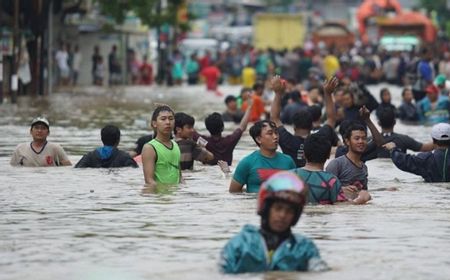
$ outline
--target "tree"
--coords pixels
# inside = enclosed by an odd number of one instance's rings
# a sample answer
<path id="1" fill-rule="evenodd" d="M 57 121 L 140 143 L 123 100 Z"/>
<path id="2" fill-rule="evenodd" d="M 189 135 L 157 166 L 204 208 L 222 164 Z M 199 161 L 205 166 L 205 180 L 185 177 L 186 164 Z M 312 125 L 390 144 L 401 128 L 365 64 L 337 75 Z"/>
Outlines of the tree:
<path id="1" fill-rule="evenodd" d="M 421 0 L 420 2 L 420 6 L 425 9 L 429 12 L 433 12 L 437 13 L 438 22 L 439 26 L 443 29 L 446 25 L 447 23 L 450 19 L 450 11 L 448 8 L 447 4 L 448 0 L 432 0 L 434 1 L 426 0 Z"/>
<path id="2" fill-rule="evenodd" d="M 178 10 L 185 4 L 185 0 L 167 0 L 167 7 L 164 9 L 160 9 L 161 1 L 162 0 L 97 0 L 100 5 L 101 10 L 103 14 L 113 17 L 118 24 L 123 23 L 127 13 L 131 10 L 135 15 L 141 19 L 142 23 L 151 27 L 158 27 L 164 24 L 169 24 L 170 26 L 174 26 L 178 28 L 182 31 L 185 31 L 189 29 L 189 20 L 193 17 L 188 14 L 188 22 L 179 22 L 178 17 Z"/>

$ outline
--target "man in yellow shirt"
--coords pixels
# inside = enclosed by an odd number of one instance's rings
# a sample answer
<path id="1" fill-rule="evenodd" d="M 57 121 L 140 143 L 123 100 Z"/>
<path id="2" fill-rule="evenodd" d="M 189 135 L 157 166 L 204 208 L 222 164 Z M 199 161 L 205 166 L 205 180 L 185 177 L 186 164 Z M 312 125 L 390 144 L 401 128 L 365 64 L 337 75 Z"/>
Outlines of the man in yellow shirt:
<path id="1" fill-rule="evenodd" d="M 332 53 L 328 53 L 330 54 L 326 55 L 323 61 L 323 67 L 324 73 L 327 79 L 330 79 L 340 68 L 340 64 L 338 58 Z"/>
<path id="2" fill-rule="evenodd" d="M 242 83 L 243 87 L 248 88 L 253 88 L 254 85 L 256 81 L 256 77 L 257 77 L 255 68 L 251 67 L 250 65 L 246 65 L 242 70 Z"/>

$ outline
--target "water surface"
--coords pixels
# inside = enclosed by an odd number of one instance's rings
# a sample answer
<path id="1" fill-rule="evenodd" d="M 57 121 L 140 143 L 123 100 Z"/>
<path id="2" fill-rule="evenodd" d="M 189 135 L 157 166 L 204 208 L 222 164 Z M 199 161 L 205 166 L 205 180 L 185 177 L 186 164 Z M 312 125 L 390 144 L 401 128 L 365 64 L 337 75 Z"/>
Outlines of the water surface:
<path id="1" fill-rule="evenodd" d="M 196 129 L 205 133 L 203 119 L 209 112 L 223 110 L 223 100 L 200 87 L 158 88 L 142 88 L 113 89 L 87 88 L 39 99 L 21 98 L 18 106 L 0 105 L 0 279 L 219 279 L 223 278 L 242 279 L 448 279 L 450 272 L 450 184 L 424 184 L 421 178 L 398 170 L 387 158 L 368 162 L 369 186 L 374 200 L 367 205 L 308 206 L 294 232 L 301 232 L 315 240 L 323 257 L 334 270 L 326 273 L 274 273 L 241 275 L 237 277 L 220 275 L 217 268 L 218 255 L 225 242 L 247 223 L 259 224 L 259 217 L 255 214 L 256 203 L 254 194 L 228 194 L 229 179 L 222 174 L 217 166 L 211 167 L 196 163 L 194 171 L 184 173 L 185 183 L 177 187 L 159 188 L 156 193 L 144 188 L 142 169 L 103 170 L 89 169 L 78 170 L 70 167 L 48 168 L 12 168 L 8 162 L 16 144 L 30 141 L 29 123 L 33 116 L 44 114 L 51 120 L 51 133 L 49 140 L 62 144 L 75 164 L 82 154 L 100 145 L 100 128 L 107 123 L 118 124 L 122 131 L 121 149 L 131 150 L 137 137 L 149 133 L 144 122 L 150 117 L 155 101 L 170 104 L 174 109 L 192 114 L 197 118 Z M 397 132 L 408 134 L 421 141 L 430 141 L 430 127 L 400 125 L 395 126 Z M 246 132 L 234 153 L 234 165 L 257 147 Z M 400 89 L 392 88 L 394 103 L 399 104 Z M 240 88 L 224 87 L 223 92 L 237 94 Z M 372 87 L 374 95 L 378 96 L 379 87 Z M 390 187 L 396 187 L 399 191 L 383 191 Z M 227 125 L 226 132 L 230 132 L 236 127 Z"/>

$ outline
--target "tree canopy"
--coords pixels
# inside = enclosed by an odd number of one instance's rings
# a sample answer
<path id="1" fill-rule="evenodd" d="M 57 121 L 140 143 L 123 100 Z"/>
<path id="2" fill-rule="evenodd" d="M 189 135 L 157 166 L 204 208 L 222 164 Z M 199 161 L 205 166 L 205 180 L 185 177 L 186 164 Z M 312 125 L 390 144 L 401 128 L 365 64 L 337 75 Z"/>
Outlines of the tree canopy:
<path id="1" fill-rule="evenodd" d="M 101 12 L 114 18 L 117 23 L 123 23 L 128 12 L 132 11 L 135 15 L 141 19 L 142 23 L 151 27 L 157 27 L 166 24 L 173 26 L 177 26 L 184 31 L 189 28 L 189 24 L 188 20 L 193 17 L 187 14 L 186 15 L 186 21 L 179 21 L 179 12 L 181 7 L 186 4 L 186 0 L 166 0 L 167 6 L 162 9 L 158 13 L 158 5 L 161 5 L 161 0 L 96 0 L 100 5 Z"/>

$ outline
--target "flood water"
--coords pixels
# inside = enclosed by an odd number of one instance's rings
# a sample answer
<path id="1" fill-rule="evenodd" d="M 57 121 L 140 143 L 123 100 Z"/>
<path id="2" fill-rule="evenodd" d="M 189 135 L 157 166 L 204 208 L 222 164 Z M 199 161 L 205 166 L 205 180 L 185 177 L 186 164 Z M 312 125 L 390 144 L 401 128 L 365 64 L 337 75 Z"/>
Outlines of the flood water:
<path id="1" fill-rule="evenodd" d="M 225 178 L 217 166 L 211 167 L 196 163 L 194 172 L 183 173 L 186 183 L 179 186 L 161 189 L 153 193 L 144 188 L 142 169 L 101 170 L 97 169 L 75 169 L 71 167 L 39 168 L 14 168 L 9 165 L 10 156 L 18 143 L 30 141 L 29 122 L 34 116 L 46 114 L 51 122 L 51 134 L 48 140 L 62 144 L 74 165 L 82 154 L 101 145 L 99 128 L 108 123 L 118 124 L 122 130 L 121 149 L 131 150 L 137 138 L 148 133 L 145 122 L 150 116 L 155 102 L 168 103 L 176 110 L 193 114 L 197 118 L 196 129 L 205 133 L 203 119 L 209 112 L 223 110 L 223 98 L 205 92 L 203 87 L 155 88 L 135 88 L 110 90 L 91 88 L 53 95 L 42 99 L 21 98 L 17 106 L 6 104 L 0 106 L 0 279 L 291 279 L 450 279 L 450 184 L 424 184 L 421 178 L 398 170 L 388 159 L 379 159 L 368 162 L 369 174 L 369 186 L 373 199 L 368 205 L 308 206 L 293 232 L 301 232 L 315 240 L 323 257 L 333 269 L 325 273 L 274 273 L 227 276 L 220 274 L 217 265 L 219 253 L 225 242 L 247 223 L 258 224 L 255 194 L 228 194 L 229 178 Z M 407 134 L 421 141 L 430 141 L 430 127 L 404 125 L 399 123 L 396 127 L 396 132 Z M 233 166 L 257 147 L 246 132 L 235 150 Z M 399 104 L 400 88 L 391 88 L 395 105 Z M 238 87 L 224 87 L 222 92 L 238 94 Z M 377 97 L 380 86 L 370 88 Z M 398 191 L 384 191 L 390 187 L 396 187 Z M 227 126 L 226 131 L 231 132 L 235 127 Z"/>

